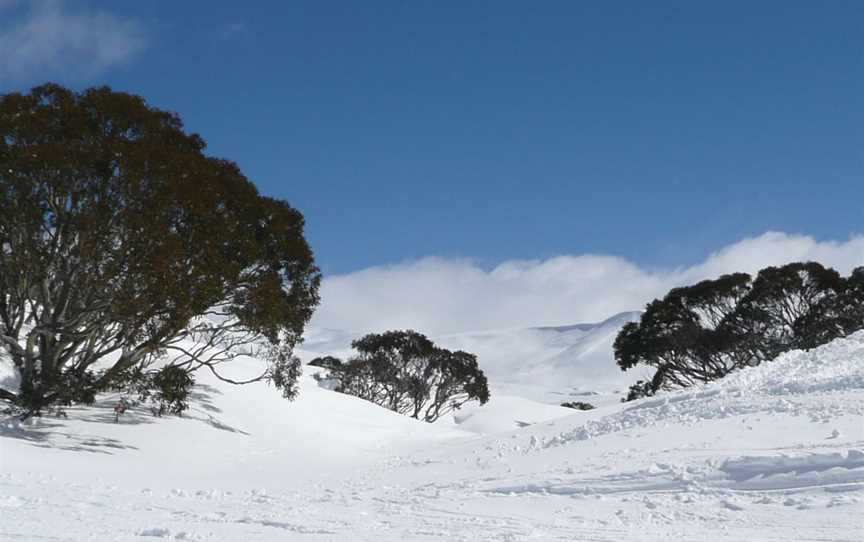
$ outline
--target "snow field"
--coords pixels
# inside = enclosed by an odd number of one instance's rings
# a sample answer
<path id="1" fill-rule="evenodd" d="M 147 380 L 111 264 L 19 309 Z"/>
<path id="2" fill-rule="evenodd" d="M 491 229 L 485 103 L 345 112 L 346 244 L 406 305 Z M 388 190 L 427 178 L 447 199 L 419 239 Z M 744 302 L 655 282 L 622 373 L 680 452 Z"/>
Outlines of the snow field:
<path id="1" fill-rule="evenodd" d="M 117 425 L 108 420 L 114 397 L 104 397 L 93 407 L 69 409 L 68 419 L 45 418 L 23 426 L 5 421 L 0 439 L 0 539 L 17 540 L 478 540 L 767 540 L 860 541 L 864 532 L 864 332 L 807 352 L 789 352 L 774 361 L 705 386 L 627 404 L 609 402 L 590 412 L 554 408 L 552 420 L 532 401 L 513 394 L 494 409 L 461 412 L 461 423 L 422 424 L 350 397 L 319 388 L 307 370 L 299 400 L 288 404 L 264 384 L 236 388 L 202 377 L 190 416 L 155 420 L 139 408 Z M 254 371 L 254 359 L 237 369 Z"/>

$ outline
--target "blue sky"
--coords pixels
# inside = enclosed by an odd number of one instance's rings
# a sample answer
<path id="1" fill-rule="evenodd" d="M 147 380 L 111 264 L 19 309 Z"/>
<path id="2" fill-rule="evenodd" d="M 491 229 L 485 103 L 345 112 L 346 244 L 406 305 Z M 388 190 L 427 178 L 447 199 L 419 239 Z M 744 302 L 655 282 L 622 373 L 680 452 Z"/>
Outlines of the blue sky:
<path id="1" fill-rule="evenodd" d="M 24 89 L 48 79 L 79 88 L 102 83 L 143 95 L 154 105 L 179 112 L 189 128 L 207 139 L 210 153 L 235 160 L 264 193 L 289 200 L 307 216 L 308 236 L 324 272 L 333 275 L 427 256 L 474 259 L 486 270 L 504 261 L 592 253 L 616 255 L 649 269 L 693 265 L 720 247 L 773 230 L 842 241 L 863 230 L 864 205 L 864 2 L 310 2 L 30 2 L 0 1 L 0 91 Z"/>

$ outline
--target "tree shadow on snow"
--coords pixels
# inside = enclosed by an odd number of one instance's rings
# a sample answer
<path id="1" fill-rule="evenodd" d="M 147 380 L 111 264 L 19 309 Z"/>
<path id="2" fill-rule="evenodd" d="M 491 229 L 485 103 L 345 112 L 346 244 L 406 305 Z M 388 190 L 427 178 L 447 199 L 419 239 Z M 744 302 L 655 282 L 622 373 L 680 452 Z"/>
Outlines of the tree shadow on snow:
<path id="1" fill-rule="evenodd" d="M 198 420 L 203 421 L 209 425 L 217 429 L 230 432 L 237 433 L 244 435 L 249 435 L 251 434 L 235 427 L 229 425 L 217 419 L 212 416 L 204 414 L 208 417 L 206 418 L 193 418 Z"/>
<path id="2" fill-rule="evenodd" d="M 26 442 L 36 447 L 106 454 L 112 454 L 115 450 L 138 449 L 115 438 L 100 436 L 78 434 L 67 426 L 66 420 L 74 420 L 93 424 L 128 425 L 147 425 L 159 422 L 160 418 L 153 415 L 148 403 L 133 404 L 116 420 L 114 409 L 121 395 L 111 395 L 98 400 L 93 405 L 66 407 L 62 418 L 48 414 L 41 417 L 31 418 L 29 422 L 22 423 L 15 417 L 0 418 L 0 438 L 14 439 Z M 211 414 L 222 412 L 213 403 L 212 396 L 223 394 L 220 390 L 208 385 L 196 384 L 194 392 L 190 396 L 190 409 L 180 418 L 204 423 L 216 429 L 246 435 L 250 434 L 216 418 Z"/>
<path id="3" fill-rule="evenodd" d="M 222 411 L 213 404 L 212 397 L 214 395 L 222 395 L 222 392 L 215 387 L 204 384 L 195 384 L 193 390 L 190 394 L 190 403 L 195 403 L 200 408 L 210 412 L 221 413 Z"/>
<path id="4" fill-rule="evenodd" d="M 223 411 L 214 405 L 213 400 L 213 395 L 223 395 L 223 392 L 217 388 L 206 384 L 195 384 L 193 390 L 190 394 L 190 408 L 188 412 L 184 414 L 184 418 L 194 419 L 205 423 L 217 429 L 249 436 L 249 433 L 225 423 L 212 415 L 215 413 L 220 413 Z M 196 416 L 195 413 L 199 413 L 204 416 Z"/>
<path id="5" fill-rule="evenodd" d="M 106 454 L 113 454 L 112 450 L 137 449 L 136 447 L 124 444 L 119 439 L 89 435 L 81 435 L 68 431 L 63 431 L 67 427 L 59 421 L 47 421 L 43 418 L 32 425 L 22 425 L 13 419 L 7 419 L 0 422 L 0 438 L 6 438 L 20 440 L 37 447 L 43 448 Z"/>
<path id="6" fill-rule="evenodd" d="M 154 423 L 156 419 L 148 410 L 146 405 L 139 405 L 129 408 L 116 420 L 114 409 L 117 404 L 117 399 L 107 399 L 105 400 L 97 401 L 92 405 L 84 407 L 76 407 L 67 409 L 67 417 L 90 423 L 104 423 L 126 425 L 142 425 Z"/>

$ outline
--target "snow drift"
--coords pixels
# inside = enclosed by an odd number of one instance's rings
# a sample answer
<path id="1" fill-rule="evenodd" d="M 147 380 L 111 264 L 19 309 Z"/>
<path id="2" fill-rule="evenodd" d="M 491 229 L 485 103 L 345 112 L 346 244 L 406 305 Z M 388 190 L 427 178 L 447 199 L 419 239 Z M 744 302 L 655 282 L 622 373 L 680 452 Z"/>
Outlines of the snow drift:
<path id="1" fill-rule="evenodd" d="M 22 426 L 5 419 L 0 442 L 0 533 L 7 539 L 102 540 L 499 540 L 666 540 L 671 534 L 683 540 L 860 540 L 864 514 L 864 331 L 807 352 L 790 352 L 769 363 L 733 374 L 719 382 L 627 404 L 611 403 L 589 412 L 564 411 L 567 416 L 481 436 L 443 425 L 417 422 L 344 395 L 319 388 L 307 373 L 299 400 L 290 404 L 262 383 L 240 388 L 202 378 L 189 417 L 156 419 L 137 409 L 114 425 L 109 395 L 95 405 L 68 410 L 68 419 L 43 418 Z M 256 370 L 255 360 L 245 360 L 243 370 Z"/>

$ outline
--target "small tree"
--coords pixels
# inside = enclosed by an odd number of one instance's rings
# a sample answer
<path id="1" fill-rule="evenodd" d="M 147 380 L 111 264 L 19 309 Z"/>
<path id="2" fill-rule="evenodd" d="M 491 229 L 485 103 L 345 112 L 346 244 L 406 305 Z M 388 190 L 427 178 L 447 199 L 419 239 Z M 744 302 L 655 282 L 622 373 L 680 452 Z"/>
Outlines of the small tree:
<path id="1" fill-rule="evenodd" d="M 329 373 L 339 380 L 337 391 L 363 398 L 397 412 L 430 422 L 472 400 L 485 404 L 489 398 L 488 384 L 485 376 L 478 366 L 476 356 L 462 351 L 453 352 L 437 347 L 422 334 L 412 331 L 391 331 L 381 334 L 369 334 L 351 344 L 359 354 L 345 363 L 333 364 Z"/>
<path id="2" fill-rule="evenodd" d="M 303 216 L 283 201 L 262 197 L 234 163 L 204 155 L 204 141 L 197 135 L 184 133 L 180 117 L 148 106 L 142 98 L 97 87 L 78 94 L 50 83 L 23 94 L 0 95 L 0 343 L 21 376 L 20 390 L 0 390 L 0 396 L 32 412 L 55 403 L 92 400 L 95 392 L 116 384 L 135 368 L 144 376 L 155 361 L 189 373 L 204 367 L 225 381 L 239 383 L 219 373 L 220 365 L 246 353 L 268 359 L 270 367 L 251 380 L 269 379 L 288 396 L 293 395 L 298 363 L 290 355 L 318 301 L 319 274 L 303 234 Z M 96 370 L 97 364 L 114 355 L 113 361 Z"/>

